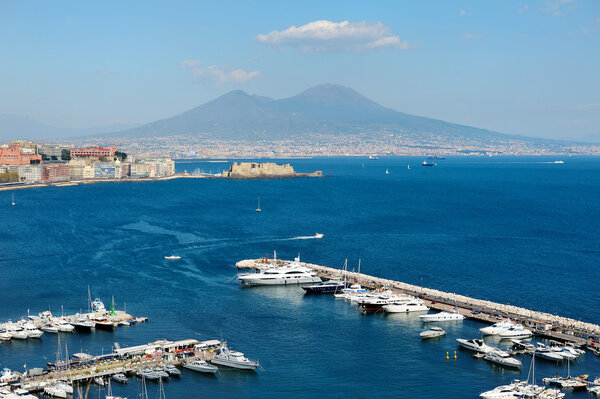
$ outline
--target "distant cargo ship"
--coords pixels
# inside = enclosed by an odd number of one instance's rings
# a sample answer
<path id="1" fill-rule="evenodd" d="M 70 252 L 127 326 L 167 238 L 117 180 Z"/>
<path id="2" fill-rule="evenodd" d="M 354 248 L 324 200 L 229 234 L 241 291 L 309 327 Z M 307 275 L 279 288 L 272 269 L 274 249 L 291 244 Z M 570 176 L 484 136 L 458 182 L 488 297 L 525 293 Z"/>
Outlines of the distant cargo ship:
<path id="1" fill-rule="evenodd" d="M 423 161 L 422 166 L 436 166 L 436 163 L 431 162 Z"/>

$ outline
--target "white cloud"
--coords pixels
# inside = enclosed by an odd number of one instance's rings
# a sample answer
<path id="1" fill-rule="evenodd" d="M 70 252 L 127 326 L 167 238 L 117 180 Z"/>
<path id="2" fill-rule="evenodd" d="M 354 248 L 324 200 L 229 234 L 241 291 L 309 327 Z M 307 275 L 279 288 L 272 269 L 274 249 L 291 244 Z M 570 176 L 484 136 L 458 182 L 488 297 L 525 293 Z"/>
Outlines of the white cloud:
<path id="1" fill-rule="evenodd" d="M 378 49 L 391 48 L 406 50 L 414 47 L 406 41 L 402 41 L 398 36 L 392 34 L 391 29 L 380 22 L 351 22 L 347 21 L 335 22 L 324 20 L 319 20 L 300 26 L 292 26 L 282 31 L 275 31 L 265 34 L 260 34 L 256 37 L 256 41 L 278 47 L 289 46 L 298 48 L 303 51 L 334 52 L 360 52 Z"/>
<path id="2" fill-rule="evenodd" d="M 459 12 L 459 16 L 465 16 L 467 15 L 467 11 L 465 10 L 460 10 Z"/>
<path id="3" fill-rule="evenodd" d="M 249 72 L 243 69 L 237 69 L 213 65 L 204 68 L 200 68 L 201 62 L 197 60 L 187 60 L 180 63 L 180 67 L 183 69 L 191 69 L 193 75 L 195 79 L 207 81 L 214 83 L 216 85 L 220 85 L 226 83 L 243 83 L 260 76 L 260 71 L 253 71 Z"/>
<path id="4" fill-rule="evenodd" d="M 574 4 L 578 0 L 547 0 L 544 2 L 544 6 L 541 11 L 550 14 L 554 16 L 560 16 L 574 8 Z"/>
<path id="5" fill-rule="evenodd" d="M 524 5 L 517 9 L 518 14 L 519 13 L 523 13 L 529 10 L 529 6 L 528 4 L 524 4 Z"/>

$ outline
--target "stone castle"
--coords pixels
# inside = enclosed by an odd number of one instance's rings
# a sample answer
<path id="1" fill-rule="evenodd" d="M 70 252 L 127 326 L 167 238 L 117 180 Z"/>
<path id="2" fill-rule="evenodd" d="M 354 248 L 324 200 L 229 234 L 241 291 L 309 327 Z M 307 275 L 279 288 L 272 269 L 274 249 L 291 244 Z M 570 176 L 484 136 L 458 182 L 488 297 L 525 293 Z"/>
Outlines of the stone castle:
<path id="1" fill-rule="evenodd" d="M 262 163 L 244 162 L 233 162 L 228 171 L 223 171 L 223 177 L 237 179 L 268 178 L 308 177 L 319 177 L 323 176 L 321 171 L 317 171 L 312 173 L 296 173 L 290 164 L 279 165 L 271 162 Z"/>

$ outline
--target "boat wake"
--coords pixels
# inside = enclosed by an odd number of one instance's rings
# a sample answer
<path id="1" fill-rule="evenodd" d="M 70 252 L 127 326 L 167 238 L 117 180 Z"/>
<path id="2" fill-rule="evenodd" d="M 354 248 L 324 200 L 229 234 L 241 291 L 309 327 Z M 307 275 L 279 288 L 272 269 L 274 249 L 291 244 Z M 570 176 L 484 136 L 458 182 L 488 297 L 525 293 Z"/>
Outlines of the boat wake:
<path id="1" fill-rule="evenodd" d="M 288 240 L 305 240 L 312 239 L 316 239 L 319 237 L 311 236 L 299 236 L 290 238 L 286 239 Z"/>

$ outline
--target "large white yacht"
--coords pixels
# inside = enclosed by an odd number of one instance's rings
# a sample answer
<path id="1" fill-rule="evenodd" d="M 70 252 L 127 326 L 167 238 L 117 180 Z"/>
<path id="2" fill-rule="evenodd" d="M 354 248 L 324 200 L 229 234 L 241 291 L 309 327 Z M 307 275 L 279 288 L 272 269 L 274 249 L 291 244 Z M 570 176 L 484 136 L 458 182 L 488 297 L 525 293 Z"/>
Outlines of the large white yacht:
<path id="1" fill-rule="evenodd" d="M 407 301 L 403 301 L 393 302 L 383 306 L 384 311 L 390 313 L 403 313 L 421 311 L 427 311 L 430 309 L 425 305 L 423 300 L 416 298 Z"/>
<path id="2" fill-rule="evenodd" d="M 483 340 L 479 339 L 474 339 L 468 340 L 459 338 L 456 339 L 463 348 L 486 354 L 491 352 L 496 348 L 492 346 L 487 345 Z"/>
<path id="3" fill-rule="evenodd" d="M 511 338 L 519 339 L 530 338 L 534 335 L 531 331 L 524 328 L 520 326 L 517 326 L 509 328 L 507 330 L 499 334 L 499 337 L 505 339 L 513 339 Z"/>
<path id="4" fill-rule="evenodd" d="M 219 370 L 218 369 L 217 367 L 208 363 L 204 360 L 196 360 L 187 363 L 182 367 L 196 371 L 210 373 L 215 373 Z"/>
<path id="5" fill-rule="evenodd" d="M 223 343 L 220 349 L 219 353 L 215 354 L 211 359 L 211 363 L 238 369 L 253 370 L 259 367 L 259 363 L 255 361 L 252 361 L 246 358 L 243 353 L 236 351 L 232 351 L 228 348 L 226 343 Z"/>
<path id="6" fill-rule="evenodd" d="M 318 277 L 315 271 L 307 267 L 292 264 L 288 266 L 269 268 L 256 273 L 247 273 L 239 274 L 238 277 L 241 282 L 246 285 L 283 285 L 298 284 L 317 283 L 322 281 L 320 277 Z"/>
<path id="7" fill-rule="evenodd" d="M 509 319 L 504 319 L 490 326 L 480 328 L 480 332 L 484 335 L 499 335 L 507 331 L 511 328 L 518 326 Z"/>
<path id="8" fill-rule="evenodd" d="M 425 322 L 440 321 L 447 321 L 462 320 L 465 318 L 462 314 L 455 312 L 443 311 L 439 313 L 428 314 L 419 316 L 421 320 Z"/>

